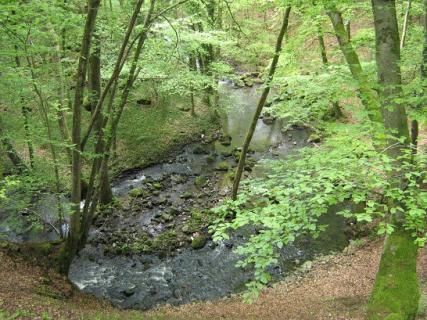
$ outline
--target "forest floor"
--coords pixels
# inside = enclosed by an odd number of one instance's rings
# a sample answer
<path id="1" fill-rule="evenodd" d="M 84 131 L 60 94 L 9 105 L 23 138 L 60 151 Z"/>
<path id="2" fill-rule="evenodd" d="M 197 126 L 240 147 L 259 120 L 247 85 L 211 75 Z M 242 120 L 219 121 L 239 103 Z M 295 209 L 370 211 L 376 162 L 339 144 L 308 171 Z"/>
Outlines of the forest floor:
<path id="1" fill-rule="evenodd" d="M 39 257 L 3 248 L 0 252 L 0 319 L 83 319 L 87 320 L 104 319 L 137 320 L 169 319 L 173 320 L 186 319 L 291 319 L 306 320 L 329 319 L 343 320 L 348 319 L 356 320 L 364 318 L 365 306 L 374 281 L 382 249 L 383 239 L 365 240 L 349 247 L 341 253 L 315 260 L 310 270 L 300 271 L 272 287 L 265 290 L 253 304 L 244 303 L 240 295 L 211 302 L 200 302 L 176 307 L 166 306 L 146 312 L 119 310 L 112 307 L 107 303 L 75 291 L 65 280 L 49 267 L 49 260 L 42 261 Z M 418 271 L 423 292 L 427 292 L 427 250 L 421 250 L 419 258 Z M 421 315 L 418 319 L 427 319 L 425 315 Z M 425 306 L 425 295 L 421 304 Z"/>

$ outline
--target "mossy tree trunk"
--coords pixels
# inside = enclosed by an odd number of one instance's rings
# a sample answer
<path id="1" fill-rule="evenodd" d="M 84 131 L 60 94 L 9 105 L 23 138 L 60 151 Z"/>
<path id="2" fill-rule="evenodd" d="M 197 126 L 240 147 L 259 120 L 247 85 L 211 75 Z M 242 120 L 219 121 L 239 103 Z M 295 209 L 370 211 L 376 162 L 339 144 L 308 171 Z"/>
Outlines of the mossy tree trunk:
<path id="1" fill-rule="evenodd" d="M 397 319 L 408 320 L 415 319 L 418 307 L 419 291 L 416 270 L 417 247 L 408 231 L 403 226 L 403 217 L 393 216 L 393 222 L 396 227 L 394 233 L 387 237 L 379 268 L 376 277 L 372 294 L 368 306 L 368 319 Z M 382 108 L 383 121 L 388 134 L 400 139 L 401 143 L 396 143 L 396 139 L 390 139 L 387 153 L 399 164 L 399 158 L 403 153 L 405 149 L 409 148 L 410 140 L 407 115 L 404 106 L 395 101 L 401 93 L 400 49 L 398 25 L 396 14 L 395 1 L 385 0 L 372 0 L 376 38 L 376 55 L 378 79 L 380 86 L 379 95 Z M 391 175 L 393 180 L 391 182 L 395 187 L 404 188 L 405 181 L 403 176 L 399 178 L 397 171 Z"/>
<path id="2" fill-rule="evenodd" d="M 351 43 L 348 30 L 346 28 L 341 13 L 333 7 L 328 9 L 328 15 L 332 23 L 336 37 L 338 41 L 340 48 L 349 67 L 351 73 L 358 85 L 359 96 L 368 113 L 370 120 L 374 123 L 381 123 L 382 119 L 380 111 L 380 106 L 378 102 L 378 97 L 376 93 L 373 89 L 362 67 L 358 56 Z"/>

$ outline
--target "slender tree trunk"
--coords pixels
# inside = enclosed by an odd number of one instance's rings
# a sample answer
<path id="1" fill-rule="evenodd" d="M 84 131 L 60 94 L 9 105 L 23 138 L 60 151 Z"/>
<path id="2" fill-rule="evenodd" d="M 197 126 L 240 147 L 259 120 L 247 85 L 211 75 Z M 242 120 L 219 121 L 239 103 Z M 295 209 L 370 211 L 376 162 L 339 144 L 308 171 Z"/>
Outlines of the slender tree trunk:
<path id="1" fill-rule="evenodd" d="M 422 82 L 423 80 L 424 93 L 427 89 L 425 83 L 427 79 L 427 0 L 424 0 L 424 41 L 422 59 L 420 71 Z M 414 153 L 418 152 L 417 151 L 419 131 L 419 125 L 418 121 L 414 119 L 411 123 L 411 136 L 413 148 Z"/>
<path id="2" fill-rule="evenodd" d="M 412 0 L 408 0 L 407 3 L 407 7 L 405 13 L 402 31 L 402 34 L 400 44 L 400 50 L 402 50 L 405 44 L 406 38 L 407 38 L 407 34 L 409 23 L 410 12 L 411 8 Z"/>
<path id="3" fill-rule="evenodd" d="M 90 225 L 95 213 L 96 207 L 101 198 L 105 196 L 103 189 L 110 183 L 107 175 L 102 176 L 102 171 L 108 172 L 109 152 L 111 149 L 112 145 L 123 110 L 126 104 L 131 89 L 136 78 L 137 70 L 137 64 L 145 42 L 152 21 L 151 21 L 154 10 L 155 0 L 152 0 L 150 6 L 149 10 L 143 24 L 143 30 L 140 34 L 131 67 L 126 84 L 121 97 L 119 105 L 110 112 L 111 114 L 108 119 L 108 122 L 104 124 L 110 134 L 106 137 L 106 141 L 104 147 L 104 155 L 101 162 L 100 167 L 101 174 L 100 175 L 98 185 L 96 182 L 96 167 L 93 166 L 91 175 L 90 188 L 88 189 L 92 190 L 91 201 L 86 200 L 83 215 L 83 219 L 80 242 L 79 243 L 80 248 L 84 246 L 86 242 Z M 112 103 L 117 83 L 115 82 L 113 91 L 111 89 L 111 98 L 110 103 Z M 98 138 L 97 145 L 103 143 L 104 138 L 101 134 Z M 104 199 L 103 202 L 108 202 L 108 199 Z"/>
<path id="4" fill-rule="evenodd" d="M 323 35 L 323 31 L 322 31 L 321 27 L 319 27 L 318 34 L 318 39 L 322 62 L 325 68 L 326 67 L 327 67 L 329 63 L 327 55 L 326 48 Z M 341 118 L 343 115 L 340 107 L 338 102 L 337 101 L 333 101 L 332 103 L 334 116 L 337 118 Z"/>
<path id="5" fill-rule="evenodd" d="M 237 194 L 243 171 L 245 163 L 246 157 L 247 152 L 250 144 L 260 115 L 265 104 L 271 88 L 271 84 L 279 61 L 280 55 L 282 49 L 282 45 L 284 37 L 287 32 L 291 7 L 287 7 L 285 11 L 282 24 L 276 44 L 274 57 L 270 67 L 269 73 L 266 82 L 265 87 L 263 91 L 260 99 L 257 106 L 253 119 L 249 128 L 244 142 L 242 146 L 242 151 L 237 168 L 232 190 L 232 198 L 234 201 L 237 197 Z"/>
<path id="6" fill-rule="evenodd" d="M 118 78 L 123 67 L 124 63 L 124 58 L 126 53 L 126 49 L 129 43 L 130 37 L 137 21 L 138 16 L 141 8 L 145 0 L 139 0 L 136 4 L 121 46 L 112 74 L 104 89 L 101 94 L 92 116 L 90 123 L 86 132 L 81 142 L 82 148 L 83 150 L 94 127 L 95 122 L 96 122 L 98 117 L 102 110 L 105 99 L 109 93 L 112 86 Z"/>
<path id="7" fill-rule="evenodd" d="M 190 70 L 194 72 L 197 72 L 197 61 L 195 55 L 191 54 L 190 53 L 189 64 Z M 190 93 L 191 111 L 191 115 L 193 116 L 197 115 L 195 113 L 195 103 L 194 94 L 194 90 L 195 89 L 191 88 L 192 92 Z"/>
<path id="8" fill-rule="evenodd" d="M 366 75 L 363 70 L 356 52 L 352 46 L 351 43 L 348 32 L 345 27 L 341 13 L 334 9 L 327 12 L 331 21 L 342 52 L 350 69 L 351 74 L 358 84 L 359 96 L 368 113 L 370 120 L 375 123 L 382 123 L 382 118 L 378 101 L 378 97 L 376 93 L 372 88 Z"/>
<path id="9" fill-rule="evenodd" d="M 72 143 L 74 144 L 72 164 L 72 191 L 71 200 L 73 207 L 73 211 L 70 223 L 70 232 L 64 250 L 60 268 L 61 273 L 67 275 L 71 263 L 78 250 L 81 225 L 80 205 L 81 197 L 81 118 L 81 111 L 83 103 L 83 98 L 88 61 L 96 19 L 100 3 L 100 0 L 89 0 L 88 5 L 88 10 L 84 30 L 77 72 L 73 109 Z"/>
<path id="10" fill-rule="evenodd" d="M 368 307 L 368 319 L 402 319 L 410 320 L 415 319 L 418 307 L 419 291 L 416 270 L 417 247 L 409 231 L 405 230 L 403 218 L 393 217 L 393 223 L 396 227 L 394 233 L 387 238 Z M 387 152 L 398 164 L 402 160 L 398 159 L 409 146 L 410 140 L 406 111 L 403 105 L 395 101 L 401 94 L 401 82 L 399 33 L 394 0 L 372 0 L 376 38 L 376 56 L 378 77 L 380 86 L 379 95 L 381 102 L 384 125 L 388 133 L 399 139 L 404 137 L 404 141 L 398 146 L 395 139 L 390 139 Z M 403 175 L 398 182 L 392 181 L 396 188 L 405 188 L 405 181 Z M 395 172 L 390 176 L 395 180 L 399 173 Z"/>
<path id="11" fill-rule="evenodd" d="M 24 128 L 27 145 L 29 155 L 30 165 L 31 168 L 34 169 L 34 148 L 32 142 L 29 121 L 31 109 L 27 106 L 25 101 L 23 97 L 21 95 L 21 109 L 24 120 Z M 15 57 L 15 62 L 17 69 L 21 69 L 21 60 L 18 54 L 18 47 L 16 44 L 14 47 L 16 52 Z M 12 14 L 13 15 L 17 14 L 16 13 L 13 9 Z"/>

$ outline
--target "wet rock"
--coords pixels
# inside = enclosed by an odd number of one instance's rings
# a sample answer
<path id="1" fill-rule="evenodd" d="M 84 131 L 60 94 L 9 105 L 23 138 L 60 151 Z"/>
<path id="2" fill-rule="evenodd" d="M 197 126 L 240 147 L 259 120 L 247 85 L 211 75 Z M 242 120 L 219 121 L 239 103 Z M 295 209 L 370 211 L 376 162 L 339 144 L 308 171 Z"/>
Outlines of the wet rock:
<path id="1" fill-rule="evenodd" d="M 130 296 L 134 295 L 136 287 L 135 285 L 130 286 L 132 287 L 127 288 L 122 291 L 123 295 L 127 297 L 132 297 Z"/>
<path id="2" fill-rule="evenodd" d="M 168 201 L 166 197 L 162 196 L 160 197 L 158 197 L 160 198 L 156 200 L 156 203 L 159 205 L 164 205 L 168 203 Z"/>
<path id="3" fill-rule="evenodd" d="M 232 156 L 232 152 L 228 151 L 223 151 L 225 152 L 221 152 L 221 156 L 226 157 L 224 158 L 231 157 Z"/>
<path id="4" fill-rule="evenodd" d="M 271 115 L 265 114 L 263 118 L 262 119 L 263 123 L 267 125 L 271 125 L 275 122 L 276 118 L 275 117 Z"/>
<path id="5" fill-rule="evenodd" d="M 197 145 L 197 146 L 193 148 L 193 154 L 200 155 L 205 154 L 209 154 L 209 151 L 204 148 L 203 146 L 199 145 Z"/>
<path id="6" fill-rule="evenodd" d="M 228 171 L 230 167 L 230 165 L 227 161 L 223 161 L 219 163 L 218 164 L 215 168 L 215 170 L 220 171 Z"/>
<path id="7" fill-rule="evenodd" d="M 231 145 L 232 137 L 229 135 L 224 135 L 219 139 L 221 140 L 219 140 L 222 145 L 227 146 Z"/>
<path id="8" fill-rule="evenodd" d="M 184 175 L 172 175 L 171 178 L 172 183 L 182 184 L 187 182 L 188 181 L 188 177 Z"/>

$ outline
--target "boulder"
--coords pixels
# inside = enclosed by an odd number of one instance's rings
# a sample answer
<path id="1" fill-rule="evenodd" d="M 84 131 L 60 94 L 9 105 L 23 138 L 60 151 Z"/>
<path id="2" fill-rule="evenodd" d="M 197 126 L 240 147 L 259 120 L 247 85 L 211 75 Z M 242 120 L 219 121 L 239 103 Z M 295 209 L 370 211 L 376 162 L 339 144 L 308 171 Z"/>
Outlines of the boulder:
<path id="1" fill-rule="evenodd" d="M 206 245 L 207 241 L 208 240 L 206 235 L 204 234 L 198 233 L 192 237 L 191 247 L 195 250 L 201 249 L 202 248 Z"/>

